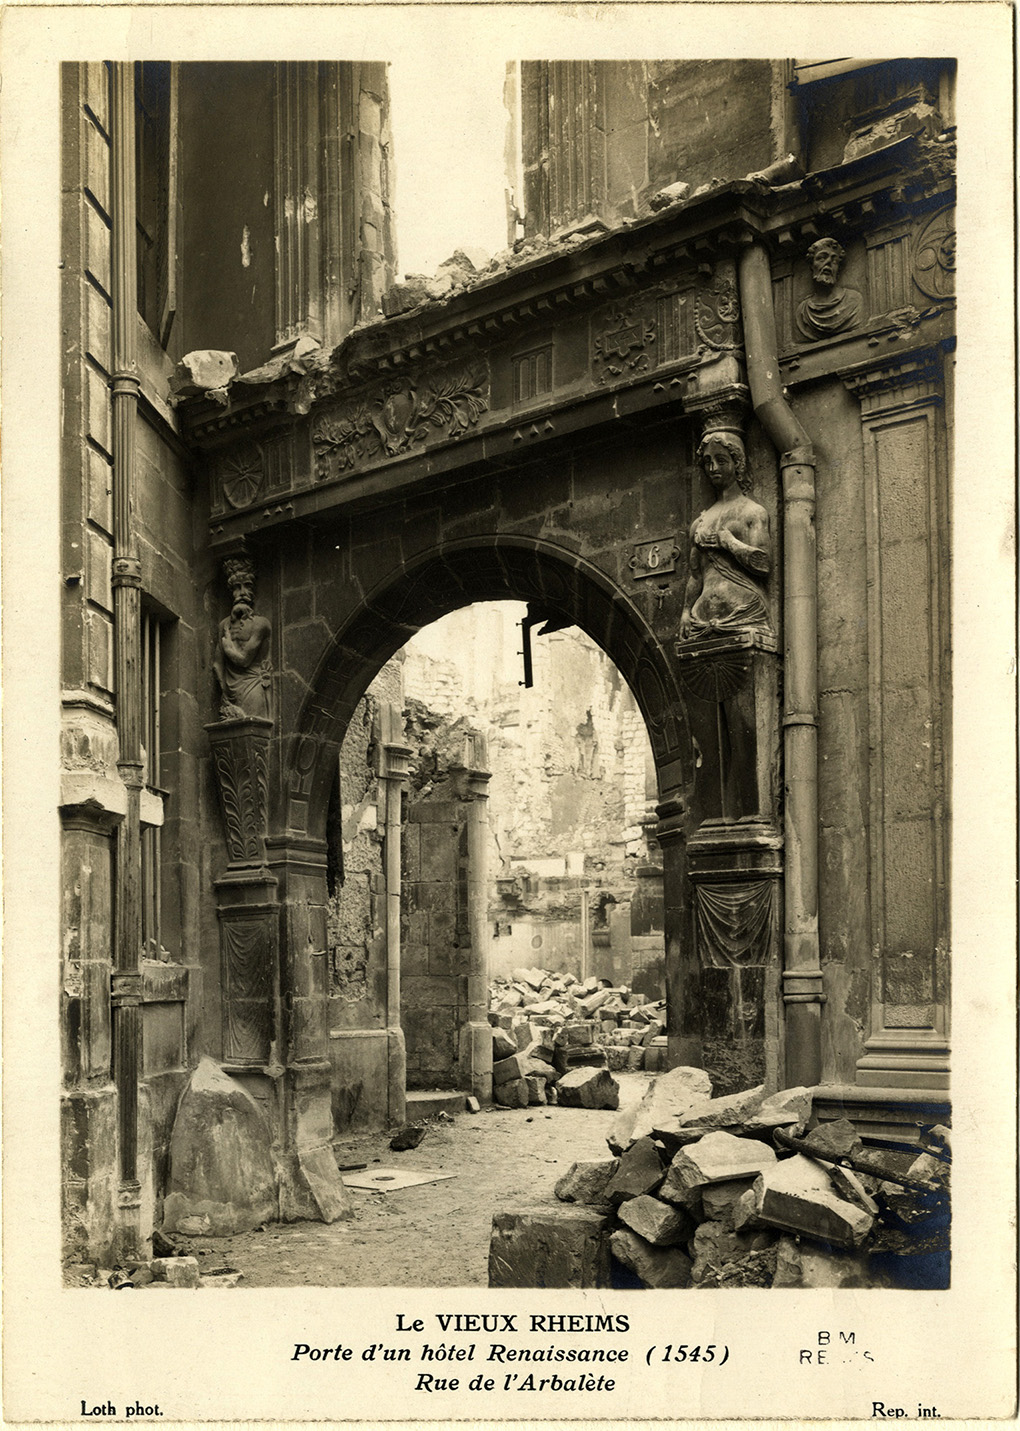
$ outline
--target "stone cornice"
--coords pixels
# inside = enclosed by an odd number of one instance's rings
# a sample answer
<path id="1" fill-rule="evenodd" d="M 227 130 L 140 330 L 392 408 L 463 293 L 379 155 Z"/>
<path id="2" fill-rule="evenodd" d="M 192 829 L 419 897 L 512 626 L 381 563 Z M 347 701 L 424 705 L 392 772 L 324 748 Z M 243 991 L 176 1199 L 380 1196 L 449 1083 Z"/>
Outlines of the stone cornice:
<path id="1" fill-rule="evenodd" d="M 486 277 L 449 299 L 427 302 L 410 312 L 352 331 L 336 349 L 303 372 L 261 370 L 233 384 L 226 405 L 196 398 L 181 404 L 182 426 L 196 447 L 213 447 L 244 430 L 259 430 L 292 414 L 304 414 L 324 398 L 437 361 L 460 361 L 519 335 L 547 328 L 569 314 L 593 309 L 609 300 L 638 294 L 661 280 L 711 265 L 758 239 L 777 254 L 799 252 L 821 233 L 870 231 L 932 206 L 952 195 L 952 144 L 940 145 L 910 137 L 848 163 L 772 190 L 748 179 L 733 182 L 607 233 L 568 244 L 552 244 L 533 258 Z"/>

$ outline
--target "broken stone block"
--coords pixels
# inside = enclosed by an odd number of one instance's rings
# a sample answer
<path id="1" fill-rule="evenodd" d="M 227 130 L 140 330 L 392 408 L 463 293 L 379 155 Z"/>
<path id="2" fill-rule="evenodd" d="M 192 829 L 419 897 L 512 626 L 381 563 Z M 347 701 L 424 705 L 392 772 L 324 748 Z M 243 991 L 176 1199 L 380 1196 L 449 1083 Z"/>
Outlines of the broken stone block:
<path id="1" fill-rule="evenodd" d="M 408 1123 L 396 1130 L 389 1142 L 390 1149 L 396 1151 L 406 1151 L 414 1149 L 422 1142 L 428 1131 L 427 1125 L 420 1123 Z"/>
<path id="2" fill-rule="evenodd" d="M 619 1085 L 605 1068 L 583 1067 L 572 1068 L 562 1076 L 557 1085 L 559 1104 L 563 1106 L 606 1109 L 617 1109 L 619 1105 Z"/>
<path id="3" fill-rule="evenodd" d="M 622 1203 L 617 1211 L 619 1219 L 652 1246 L 672 1246 L 688 1242 L 695 1228 L 692 1219 L 682 1210 L 647 1194 L 641 1194 Z"/>
<path id="4" fill-rule="evenodd" d="M 551 1066 L 544 1064 L 540 1061 L 532 1059 L 523 1053 L 518 1052 L 511 1056 L 494 1063 L 492 1072 L 494 1086 L 518 1079 L 534 1076 L 548 1077 L 552 1072 Z"/>
<path id="5" fill-rule="evenodd" d="M 537 968 L 527 968 L 521 967 L 513 970 L 512 975 L 514 981 L 530 985 L 536 991 L 541 989 L 543 984 L 548 976 L 544 971 Z"/>
<path id="6" fill-rule="evenodd" d="M 706 1131 L 741 1128 L 758 1113 L 764 1101 L 764 1084 L 755 1088 L 739 1093 L 729 1095 L 697 1105 L 688 1112 L 679 1114 L 682 1128 Z"/>
<path id="7" fill-rule="evenodd" d="M 662 1183 L 664 1172 L 658 1149 L 650 1138 L 643 1138 L 634 1143 L 617 1161 L 615 1174 L 606 1191 L 609 1199 L 615 1206 L 628 1199 L 657 1191 Z"/>
<path id="8" fill-rule="evenodd" d="M 621 1046 L 607 1045 L 605 1051 L 607 1068 L 612 1072 L 625 1071 L 628 1065 L 628 1048 Z"/>
<path id="9" fill-rule="evenodd" d="M 704 1222 L 697 1228 L 691 1247 L 693 1256 L 692 1279 L 696 1285 L 703 1283 L 708 1276 L 720 1272 L 727 1264 L 737 1262 L 750 1253 L 768 1248 L 776 1241 L 776 1234 L 770 1229 L 740 1232 L 731 1231 L 718 1222 Z"/>
<path id="10" fill-rule="evenodd" d="M 217 350 L 197 350 L 184 355 L 177 364 L 170 382 L 170 390 L 173 395 L 181 397 L 207 394 L 211 391 L 224 391 L 240 372 L 237 356 L 232 352 Z"/>
<path id="11" fill-rule="evenodd" d="M 632 1046 L 628 1051 L 627 1058 L 627 1067 L 629 1071 L 638 1071 L 643 1067 L 644 1061 L 644 1048 Z"/>
<path id="12" fill-rule="evenodd" d="M 524 1080 L 527 1086 L 529 1106 L 545 1105 L 547 1101 L 545 1089 L 546 1087 L 545 1080 L 534 1076 L 528 1076 Z"/>
<path id="13" fill-rule="evenodd" d="M 552 1065 L 555 1053 L 554 1039 L 550 1032 L 537 1025 L 532 1025 L 533 1036 L 521 1051 L 527 1058 Z"/>
<path id="14" fill-rule="evenodd" d="M 850 1201 L 855 1202 L 873 1217 L 878 1216 L 879 1206 L 865 1187 L 860 1178 L 853 1170 L 836 1165 L 827 1165 L 827 1172 L 832 1185 L 838 1194 Z"/>
<path id="15" fill-rule="evenodd" d="M 841 1247 L 852 1248 L 859 1246 L 872 1227 L 874 1219 L 859 1206 L 840 1197 L 834 1190 L 824 1167 L 799 1152 L 760 1175 L 754 1186 L 755 1209 L 760 1219 L 767 1224 Z"/>
<path id="16" fill-rule="evenodd" d="M 599 1205 L 607 1205 L 606 1187 L 618 1168 L 616 1158 L 606 1160 L 574 1163 L 556 1183 L 554 1191 L 557 1198 L 565 1202 Z"/>
<path id="17" fill-rule="evenodd" d="M 756 1199 L 753 1182 L 751 1186 L 736 1199 L 724 1221 L 735 1231 L 757 1230 L 766 1226 L 758 1216 Z"/>
<path id="18" fill-rule="evenodd" d="M 770 1136 L 773 1129 L 777 1127 L 788 1128 L 799 1123 L 807 1123 L 811 1118 L 813 1102 L 813 1089 L 803 1086 L 779 1091 L 765 1100 L 758 1111 L 745 1121 L 744 1127 L 747 1134 L 753 1136 Z"/>
<path id="19" fill-rule="evenodd" d="M 776 1271 L 772 1285 L 776 1287 L 795 1288 L 866 1288 L 874 1285 L 869 1272 L 867 1256 L 861 1253 L 852 1253 L 824 1248 L 783 1235 L 778 1242 Z"/>
<path id="20" fill-rule="evenodd" d="M 510 1058 L 519 1050 L 519 1046 L 515 1039 L 502 1029 L 493 1029 L 493 1059 L 494 1063 Z"/>
<path id="21" fill-rule="evenodd" d="M 196 1288 L 200 1286 L 199 1268 L 197 1258 L 189 1257 L 159 1258 L 153 1259 L 150 1265 L 154 1280 L 158 1282 L 164 1282 L 173 1287 L 182 1288 Z"/>
<path id="22" fill-rule="evenodd" d="M 848 1119 L 843 1118 L 822 1124 L 808 1132 L 802 1141 L 805 1154 L 817 1153 L 830 1157 L 854 1156 L 863 1150 L 863 1143 L 854 1126 Z"/>
<path id="23" fill-rule="evenodd" d="M 526 1079 L 522 1078 L 510 1080 L 499 1085 L 494 1085 L 493 1092 L 494 1101 L 501 1106 L 513 1108 L 520 1108 L 527 1107 L 529 1102 L 529 1092 Z"/>
<path id="24" fill-rule="evenodd" d="M 217 1268 L 202 1273 L 200 1285 L 206 1288 L 220 1289 L 237 1287 L 244 1278 L 244 1274 L 240 1270 L 229 1268 Z"/>
<path id="25" fill-rule="evenodd" d="M 776 1154 L 770 1147 L 755 1140 L 739 1138 L 723 1130 L 703 1136 L 696 1142 L 680 1150 L 672 1160 L 662 1188 L 662 1196 L 693 1211 L 699 1204 L 701 1191 L 707 1185 L 752 1177 L 776 1164 Z"/>
<path id="26" fill-rule="evenodd" d="M 471 1094 L 465 1097 L 465 1105 L 466 1111 L 472 1114 L 478 1114 L 481 1110 L 481 1105 L 479 1099 Z"/>
<path id="27" fill-rule="evenodd" d="M 654 1247 L 630 1229 L 618 1229 L 611 1234 L 610 1247 L 614 1257 L 637 1276 L 644 1285 L 653 1288 L 686 1288 L 691 1286 L 691 1259 L 678 1247 Z"/>
<path id="28" fill-rule="evenodd" d="M 497 1212 L 493 1218 L 488 1261 L 488 1282 L 490 1287 L 547 1288 L 610 1287 L 608 1216 L 592 1208 L 578 1205 L 543 1204 L 535 1207 Z"/>
<path id="29" fill-rule="evenodd" d="M 753 1188 L 754 1178 L 741 1178 L 704 1186 L 701 1190 L 701 1206 L 705 1218 L 711 1220 L 725 1221 L 732 1225 L 731 1215 L 738 1200 Z"/>
<path id="30" fill-rule="evenodd" d="M 951 1156 L 951 1129 L 944 1125 L 939 1124 L 921 1128 L 920 1139 L 922 1146 L 935 1152 Z"/>
<path id="31" fill-rule="evenodd" d="M 655 212 L 686 200 L 690 193 L 690 184 L 682 181 L 677 181 L 656 192 L 649 200 L 650 209 Z"/>
<path id="32" fill-rule="evenodd" d="M 424 276 L 414 275 L 405 275 L 405 282 L 392 284 L 382 295 L 382 308 L 386 317 L 394 317 L 415 307 L 428 299 L 427 280 Z"/>
<path id="33" fill-rule="evenodd" d="M 656 1126 L 708 1100 L 711 1094 L 711 1082 L 707 1073 L 699 1068 L 679 1067 L 657 1077 L 651 1082 L 639 1103 L 623 1111 L 615 1122 L 608 1139 L 611 1150 L 621 1152 L 638 1138 L 648 1136 Z"/>
<path id="34" fill-rule="evenodd" d="M 561 1046 L 572 1047 L 583 1047 L 590 1046 L 594 1040 L 594 1034 L 593 1027 L 590 1021 L 585 1020 L 565 1022 L 559 1031 L 556 1042 Z"/>
<path id="35" fill-rule="evenodd" d="M 580 1008 L 586 1016 L 590 1016 L 610 1000 L 613 996 L 611 991 L 607 989 L 599 989 L 580 1000 Z"/>
<path id="36" fill-rule="evenodd" d="M 172 1130 L 170 1148 L 170 1177 L 164 1205 L 163 1232 L 221 1236 L 250 1231 L 261 1223 L 275 1220 L 279 1210 L 269 1128 L 254 1099 L 210 1058 L 201 1058 L 181 1099 Z"/>

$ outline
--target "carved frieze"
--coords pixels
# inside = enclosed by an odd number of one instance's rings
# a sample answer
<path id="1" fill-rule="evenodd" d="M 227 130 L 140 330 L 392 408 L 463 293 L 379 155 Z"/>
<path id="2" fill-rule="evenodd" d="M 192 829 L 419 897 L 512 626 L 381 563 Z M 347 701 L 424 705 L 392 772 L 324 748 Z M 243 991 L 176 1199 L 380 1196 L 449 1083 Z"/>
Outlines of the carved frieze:
<path id="1" fill-rule="evenodd" d="M 698 289 L 695 310 L 695 327 L 702 346 L 713 351 L 732 351 L 742 345 L 741 317 L 735 264 L 727 259 L 717 264 L 711 278 Z"/>
<path id="2" fill-rule="evenodd" d="M 598 384 L 604 385 L 613 381 L 639 375 L 655 365 L 656 324 L 654 307 L 632 300 L 612 305 L 602 317 L 601 325 L 594 335 L 592 353 L 592 374 Z"/>
<path id="3" fill-rule="evenodd" d="M 762 966 L 769 961 L 776 903 L 776 882 L 772 878 L 763 880 L 713 882 L 699 880 L 694 883 L 694 913 L 698 952 L 703 966 L 719 968 Z"/>
<path id="4" fill-rule="evenodd" d="M 956 243 L 955 206 L 949 206 L 933 215 L 918 235 L 914 251 L 912 269 L 913 279 L 918 288 L 929 297 L 939 299 L 950 297 L 955 293 Z"/>
<path id="5" fill-rule="evenodd" d="M 312 435 L 317 479 L 326 480 L 341 476 L 365 463 L 399 456 L 431 439 L 457 439 L 475 425 L 489 406 L 487 374 L 482 364 L 425 371 L 416 377 L 398 378 L 341 406 L 322 413 L 316 418 Z"/>
<path id="6" fill-rule="evenodd" d="M 205 727 L 209 737 L 225 825 L 228 853 L 231 866 L 261 864 L 263 857 L 263 841 L 267 831 L 268 803 L 269 741 L 274 722 L 266 719 L 249 718 L 216 722 Z"/>

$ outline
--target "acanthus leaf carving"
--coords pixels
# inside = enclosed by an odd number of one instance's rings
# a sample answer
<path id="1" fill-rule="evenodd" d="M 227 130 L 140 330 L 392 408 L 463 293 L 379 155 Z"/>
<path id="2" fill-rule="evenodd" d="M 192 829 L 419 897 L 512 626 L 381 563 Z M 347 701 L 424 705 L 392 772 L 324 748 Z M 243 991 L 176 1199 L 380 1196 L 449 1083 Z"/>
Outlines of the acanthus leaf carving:
<path id="1" fill-rule="evenodd" d="M 393 379 L 381 388 L 318 415 L 313 428 L 316 476 L 320 481 L 338 477 L 367 462 L 399 456 L 439 435 L 451 441 L 463 437 L 488 409 L 488 382 L 484 367 L 478 364 L 431 371 L 415 377 Z"/>
<path id="2" fill-rule="evenodd" d="M 226 720 L 205 727 L 209 734 L 224 820 L 229 860 L 232 866 L 261 863 L 264 839 L 268 826 L 268 751 L 272 720 L 250 718 L 245 720 Z"/>

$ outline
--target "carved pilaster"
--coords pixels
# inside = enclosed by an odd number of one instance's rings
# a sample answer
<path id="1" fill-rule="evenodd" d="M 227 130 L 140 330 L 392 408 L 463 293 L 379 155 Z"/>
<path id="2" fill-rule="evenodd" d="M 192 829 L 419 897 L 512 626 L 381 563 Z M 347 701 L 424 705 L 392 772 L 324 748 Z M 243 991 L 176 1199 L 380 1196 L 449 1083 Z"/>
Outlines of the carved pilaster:
<path id="1" fill-rule="evenodd" d="M 234 1068 L 264 1068 L 272 1063 L 275 1038 L 273 1011 L 275 1007 L 274 989 L 277 982 L 279 907 L 272 901 L 247 904 L 221 904 L 218 914 L 220 925 L 223 1021 L 223 1063 Z M 247 893 L 271 895 L 276 881 L 265 880 L 264 887 L 248 889 Z M 238 891 L 227 887 L 222 893 Z"/>
<path id="2" fill-rule="evenodd" d="M 949 681 L 948 482 L 940 454 L 945 450 L 941 353 L 929 347 L 842 376 L 861 403 L 865 466 L 868 569 L 869 743 L 872 753 L 868 828 L 871 875 L 871 946 L 876 952 L 871 1033 L 858 1066 L 858 1082 L 874 1086 L 945 1087 L 948 1073 L 947 715 L 949 708 Z M 932 253 L 949 239 L 933 222 Z"/>
<path id="3" fill-rule="evenodd" d="M 265 718 L 249 717 L 207 724 L 205 728 L 210 742 L 224 820 L 230 870 L 261 867 L 264 862 L 264 840 L 267 833 L 269 764 L 269 744 L 274 722 Z"/>

